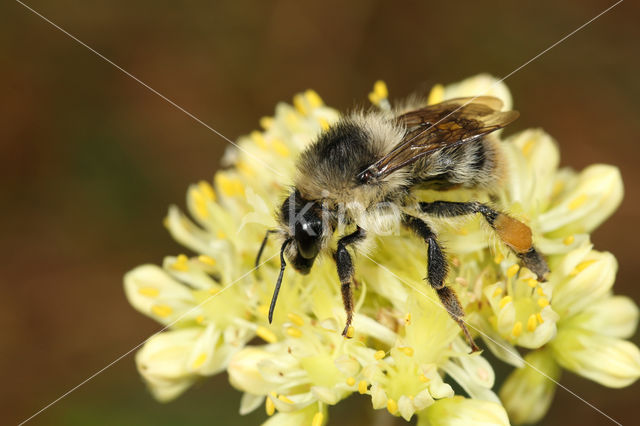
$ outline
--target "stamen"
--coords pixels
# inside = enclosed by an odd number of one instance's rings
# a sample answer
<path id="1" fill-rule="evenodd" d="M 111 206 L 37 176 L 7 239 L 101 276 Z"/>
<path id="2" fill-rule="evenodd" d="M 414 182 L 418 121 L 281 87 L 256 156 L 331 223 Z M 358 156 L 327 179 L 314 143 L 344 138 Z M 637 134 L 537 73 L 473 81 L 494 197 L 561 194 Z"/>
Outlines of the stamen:
<path id="1" fill-rule="evenodd" d="M 323 131 L 325 131 L 329 129 L 330 125 L 328 121 L 324 118 L 320 117 L 318 120 Z"/>
<path id="2" fill-rule="evenodd" d="M 288 317 L 291 322 L 298 326 L 302 326 L 304 325 L 304 321 L 302 317 L 294 313 L 288 313 Z"/>
<path id="3" fill-rule="evenodd" d="M 380 360 L 382 359 L 386 356 L 386 352 L 382 350 L 378 350 L 374 355 L 374 357 L 376 360 Z"/>
<path id="4" fill-rule="evenodd" d="M 257 311 L 261 314 L 265 316 L 265 317 L 268 316 L 269 308 L 267 305 L 262 304 L 257 307 Z"/>
<path id="5" fill-rule="evenodd" d="M 570 202 L 567 207 L 572 211 L 577 209 L 581 206 L 587 201 L 587 197 L 585 194 L 581 194 Z"/>
<path id="6" fill-rule="evenodd" d="M 513 336 L 517 338 L 518 337 L 521 335 L 523 326 L 521 321 L 517 321 L 514 325 L 512 331 Z"/>
<path id="7" fill-rule="evenodd" d="M 209 256 L 205 255 L 200 255 L 199 257 L 198 255 L 198 260 L 202 263 L 206 264 L 210 266 L 215 266 L 216 264 L 216 260 Z"/>
<path id="8" fill-rule="evenodd" d="M 261 132 L 257 131 L 252 131 L 250 134 L 250 138 L 261 148 L 267 150 L 269 147 Z"/>
<path id="9" fill-rule="evenodd" d="M 324 103 L 322 99 L 318 94 L 317 92 L 311 89 L 309 89 L 305 91 L 305 95 L 307 99 L 307 100 L 312 107 L 315 108 L 321 107 Z"/>
<path id="10" fill-rule="evenodd" d="M 151 309 L 152 313 L 162 318 L 166 318 L 167 317 L 173 313 L 173 309 L 170 306 L 162 304 L 158 304 L 160 305 L 152 305 Z"/>
<path id="11" fill-rule="evenodd" d="M 374 83 L 373 91 L 380 99 L 384 99 L 388 98 L 388 90 L 385 82 L 381 80 L 379 80 Z"/>
<path id="12" fill-rule="evenodd" d="M 396 401 L 392 399 L 388 399 L 387 403 L 387 407 L 388 411 L 392 414 L 394 414 L 398 411 L 398 407 Z"/>
<path id="13" fill-rule="evenodd" d="M 202 194 L 205 198 L 211 201 L 215 201 L 216 197 L 213 188 L 209 182 L 202 180 L 198 182 L 198 188 Z"/>
<path id="14" fill-rule="evenodd" d="M 502 287 L 496 287 L 492 296 L 492 297 L 496 297 L 501 295 L 503 292 L 503 291 Z"/>
<path id="15" fill-rule="evenodd" d="M 505 307 L 506 305 L 512 301 L 512 297 L 507 295 L 508 296 L 504 296 L 499 303 L 499 305 L 501 309 Z"/>
<path id="16" fill-rule="evenodd" d="M 427 104 L 430 105 L 436 104 L 442 102 L 444 97 L 444 86 L 440 84 L 436 84 L 431 90 L 429 95 L 428 97 Z"/>
<path id="17" fill-rule="evenodd" d="M 221 173 L 217 173 L 215 179 L 217 185 L 225 196 L 237 196 L 244 195 L 244 187 L 240 180 L 236 178 Z"/>
<path id="18" fill-rule="evenodd" d="M 504 259 L 504 256 L 500 253 L 499 253 L 495 256 L 494 261 L 496 264 L 500 264 Z"/>
<path id="19" fill-rule="evenodd" d="M 347 332 L 345 337 L 350 338 L 352 338 L 354 336 L 355 330 L 353 326 L 349 326 L 347 330 Z"/>
<path id="20" fill-rule="evenodd" d="M 204 219 L 208 218 L 209 214 L 207 207 L 207 201 L 205 197 L 198 189 L 194 188 L 190 188 L 189 192 L 194 202 L 196 213 L 200 219 Z"/>
<path id="21" fill-rule="evenodd" d="M 367 382 L 363 380 L 361 380 L 358 384 L 358 392 L 361 394 L 365 394 L 367 391 Z"/>
<path id="22" fill-rule="evenodd" d="M 188 258 L 185 254 L 181 254 L 179 255 L 178 255 L 175 261 L 171 266 L 172 269 L 177 270 L 182 272 L 186 272 L 188 269 Z"/>
<path id="23" fill-rule="evenodd" d="M 544 297 L 542 297 L 538 299 L 538 305 L 542 308 L 544 308 L 550 304 L 548 303 L 550 303 L 548 299 Z"/>
<path id="24" fill-rule="evenodd" d="M 414 354 L 414 349 L 410 347 L 400 347 L 402 348 L 397 348 L 401 351 L 406 355 L 410 357 L 412 357 Z"/>
<path id="25" fill-rule="evenodd" d="M 543 287 L 537 287 L 536 292 L 537 290 L 538 295 L 543 296 L 541 297 L 545 297 L 546 296 L 542 288 Z"/>
<path id="26" fill-rule="evenodd" d="M 265 404 L 265 409 L 266 413 L 268 416 L 272 416 L 275 412 L 275 405 L 270 396 L 267 396 Z"/>
<path id="27" fill-rule="evenodd" d="M 538 282 L 537 280 L 533 278 L 530 278 L 526 280 L 527 285 L 532 288 L 536 288 L 538 284 Z"/>
<path id="28" fill-rule="evenodd" d="M 355 378 L 353 377 L 348 377 L 346 381 L 346 384 L 349 386 L 354 386 L 355 384 Z"/>
<path id="29" fill-rule="evenodd" d="M 536 317 L 539 323 L 541 324 L 545 321 L 544 320 L 541 314 L 540 313 L 536 313 Z"/>
<path id="30" fill-rule="evenodd" d="M 386 85 L 383 81 L 379 80 L 374 83 L 373 91 L 369 93 L 369 99 L 371 103 L 377 106 L 381 106 L 386 100 L 388 96 L 388 90 Z"/>
<path id="31" fill-rule="evenodd" d="M 574 242 L 575 238 L 573 235 L 570 235 L 563 239 L 563 244 L 568 246 L 572 244 Z"/>
<path id="32" fill-rule="evenodd" d="M 236 163 L 236 167 L 243 175 L 251 177 L 255 176 L 255 171 L 246 161 L 240 160 Z"/>
<path id="33" fill-rule="evenodd" d="M 419 377 L 419 380 L 424 383 L 426 383 L 430 381 L 430 379 L 423 374 L 422 373 Z"/>
<path id="34" fill-rule="evenodd" d="M 207 358 L 207 355 L 204 353 L 202 353 L 195 359 L 192 365 L 192 366 L 193 369 L 197 369 L 202 366 L 205 362 Z"/>
<path id="35" fill-rule="evenodd" d="M 286 396 L 284 395 L 279 395 L 278 398 L 279 400 L 288 404 L 294 404 L 294 402 Z"/>
<path id="36" fill-rule="evenodd" d="M 288 147 L 285 144 L 285 143 L 279 140 L 275 140 L 271 143 L 273 144 L 273 148 L 277 154 L 283 157 L 287 157 L 290 155 L 290 151 Z"/>
<path id="37" fill-rule="evenodd" d="M 570 272 L 569 276 L 573 277 L 577 275 L 589 266 L 596 262 L 596 260 L 588 260 L 580 263 L 575 267 L 573 271 Z"/>
<path id="38" fill-rule="evenodd" d="M 305 105 L 303 96 L 300 94 L 296 94 L 293 98 L 293 102 L 294 106 L 299 113 L 303 115 L 307 115 L 308 113 L 307 109 Z"/>
<path id="39" fill-rule="evenodd" d="M 277 341 L 277 337 L 272 331 L 267 328 L 263 326 L 259 326 L 256 330 L 256 335 L 257 335 L 265 341 L 269 343 L 274 343 Z"/>
<path id="40" fill-rule="evenodd" d="M 274 120 L 272 117 L 265 116 L 265 117 L 260 118 L 259 123 L 262 128 L 266 130 L 268 130 L 272 127 Z"/>
<path id="41" fill-rule="evenodd" d="M 529 332 L 534 332 L 537 327 L 537 319 L 535 314 L 531 314 L 528 319 L 527 324 L 527 328 Z"/>
<path id="42" fill-rule="evenodd" d="M 519 271 L 520 267 L 518 264 L 515 264 L 508 268 L 506 273 L 508 278 L 510 278 L 514 277 L 517 273 Z"/>
<path id="43" fill-rule="evenodd" d="M 142 287 L 138 289 L 138 293 L 141 295 L 154 298 L 158 296 L 160 291 L 156 288 L 152 287 Z"/>
<path id="44" fill-rule="evenodd" d="M 295 327 L 289 327 L 288 329 L 287 327 L 286 333 L 290 336 L 296 338 L 300 338 L 302 335 L 303 334 L 301 330 Z"/>

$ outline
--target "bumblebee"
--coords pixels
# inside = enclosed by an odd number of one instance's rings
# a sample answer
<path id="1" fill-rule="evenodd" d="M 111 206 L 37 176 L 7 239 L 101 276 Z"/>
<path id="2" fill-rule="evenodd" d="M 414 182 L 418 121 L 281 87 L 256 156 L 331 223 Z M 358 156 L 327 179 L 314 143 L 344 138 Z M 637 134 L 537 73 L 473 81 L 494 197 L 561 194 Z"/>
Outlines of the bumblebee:
<path id="1" fill-rule="evenodd" d="M 426 243 L 427 280 L 452 318 L 459 324 L 473 351 L 478 350 L 464 323 L 464 312 L 453 289 L 445 285 L 449 266 L 436 234 L 428 223 L 428 217 L 444 218 L 480 214 L 501 240 L 539 280 L 544 281 L 549 271 L 546 261 L 534 247 L 530 228 L 507 214 L 481 202 L 420 201 L 415 194 L 416 189 L 433 189 L 441 191 L 456 188 L 478 189 L 490 191 L 496 187 L 504 173 L 499 142 L 488 134 L 506 126 L 518 118 L 518 111 L 502 111 L 502 101 L 490 96 L 459 98 L 420 108 L 406 107 L 393 111 L 356 112 L 346 116 L 321 134 L 299 156 L 293 189 L 277 212 L 278 229 L 267 231 L 256 261 L 256 266 L 270 234 L 277 233 L 284 239 L 280 251 L 281 266 L 269 310 L 269 318 L 271 322 L 287 261 L 300 273 L 308 275 L 318 255 L 329 252 L 335 261 L 346 315 L 346 324 L 342 334 L 346 336 L 353 317 L 353 301 L 354 267 L 349 247 L 356 247 L 370 236 L 379 234 L 393 224 L 408 228 Z M 350 230 L 338 236 L 337 243 L 333 248 L 334 234 Z"/>

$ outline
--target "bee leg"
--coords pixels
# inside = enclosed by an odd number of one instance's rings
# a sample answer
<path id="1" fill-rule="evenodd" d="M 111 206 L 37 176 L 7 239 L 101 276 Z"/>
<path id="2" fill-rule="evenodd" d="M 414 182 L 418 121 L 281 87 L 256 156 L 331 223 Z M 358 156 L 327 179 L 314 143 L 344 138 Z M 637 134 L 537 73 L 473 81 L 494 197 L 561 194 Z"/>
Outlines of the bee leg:
<path id="1" fill-rule="evenodd" d="M 353 280 L 354 270 L 352 259 L 347 249 L 348 245 L 358 242 L 366 237 L 366 233 L 364 229 L 358 227 L 356 231 L 348 235 L 341 237 L 337 244 L 337 249 L 334 255 L 337 267 L 337 271 L 341 286 L 341 290 L 345 311 L 347 316 L 345 328 L 342 333 L 343 336 L 347 336 L 348 330 L 351 324 L 353 316 L 353 309 L 354 305 L 351 284 Z"/>
<path id="2" fill-rule="evenodd" d="M 448 271 L 448 265 L 443 251 L 437 241 L 436 236 L 426 223 L 420 219 L 415 217 L 405 216 L 405 224 L 426 242 L 428 246 L 428 255 L 427 280 L 437 293 L 442 303 L 451 317 L 461 328 L 474 353 L 479 350 L 468 330 L 463 319 L 464 313 L 456 294 L 454 290 L 445 286 L 445 281 Z"/>
<path id="3" fill-rule="evenodd" d="M 534 272 L 540 281 L 546 281 L 549 269 L 545 260 L 532 244 L 532 235 L 531 230 L 528 226 L 506 214 L 495 210 L 484 204 L 477 202 L 458 202 L 437 201 L 433 202 L 420 202 L 421 211 L 435 217 L 452 217 L 480 213 L 494 230 L 503 242 L 511 249 L 527 268 Z"/>

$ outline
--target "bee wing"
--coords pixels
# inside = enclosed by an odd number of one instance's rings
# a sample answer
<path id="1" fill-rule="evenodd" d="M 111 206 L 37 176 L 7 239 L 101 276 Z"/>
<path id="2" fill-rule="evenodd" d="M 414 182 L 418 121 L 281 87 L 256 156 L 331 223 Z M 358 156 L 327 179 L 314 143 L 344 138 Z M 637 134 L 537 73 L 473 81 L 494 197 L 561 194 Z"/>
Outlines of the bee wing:
<path id="1" fill-rule="evenodd" d="M 361 182 L 366 183 L 374 179 L 385 177 L 395 171 L 411 164 L 428 154 L 446 147 L 456 146 L 479 138 L 487 134 L 506 126 L 519 117 L 518 111 L 500 111 L 503 102 L 498 98 L 487 96 L 458 98 L 405 113 L 396 119 L 407 128 L 407 132 L 401 142 L 397 145 L 386 155 L 378 160 L 358 175 Z"/>

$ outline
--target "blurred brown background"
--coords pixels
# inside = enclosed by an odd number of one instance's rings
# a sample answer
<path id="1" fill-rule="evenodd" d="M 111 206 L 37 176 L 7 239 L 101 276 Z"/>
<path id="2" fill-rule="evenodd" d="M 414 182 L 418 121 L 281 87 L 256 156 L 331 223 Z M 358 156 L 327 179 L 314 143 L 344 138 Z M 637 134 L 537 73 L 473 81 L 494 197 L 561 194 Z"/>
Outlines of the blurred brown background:
<path id="1" fill-rule="evenodd" d="M 0 316 L 1 422 L 19 423 L 145 339 L 160 326 L 129 308 L 122 290 L 122 275 L 133 266 L 185 251 L 170 239 L 161 224 L 169 203 L 183 204 L 188 183 L 211 177 L 227 143 L 17 3 L 4 2 L 0 16 L 0 109 L 2 249 Z M 177 2 L 102 0 L 81 2 L 29 0 L 32 7 L 233 140 L 257 127 L 258 118 L 272 113 L 275 103 L 311 86 L 331 105 L 343 110 L 365 100 L 374 80 L 385 79 L 394 98 L 437 82 L 449 83 L 483 71 L 502 77 L 613 3 L 604 1 L 474 2 L 296 2 L 203 1 Z M 613 251 L 621 263 L 615 291 L 640 299 L 637 251 L 640 109 L 638 3 L 623 3 L 507 80 L 522 116 L 509 131 L 541 125 L 562 145 L 562 163 L 579 169 L 598 161 L 621 167 L 627 194 L 619 211 L 592 236 L 598 249 Z M 167 405 L 157 404 L 147 393 L 129 355 L 34 419 L 33 424 L 207 424 L 258 423 L 264 411 L 240 420 L 237 414 L 240 394 L 230 388 L 222 374 Z M 634 423 L 640 385 L 612 391 L 568 373 L 562 383 L 622 423 Z M 605 417 L 561 389 L 544 424 L 607 424 Z M 369 400 L 354 396 L 331 412 L 333 424 L 368 424 Z"/>

